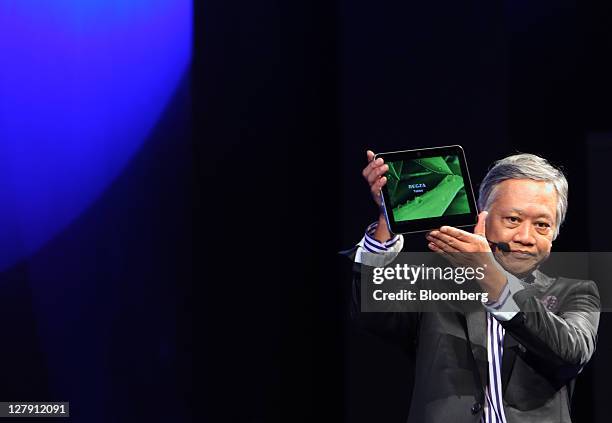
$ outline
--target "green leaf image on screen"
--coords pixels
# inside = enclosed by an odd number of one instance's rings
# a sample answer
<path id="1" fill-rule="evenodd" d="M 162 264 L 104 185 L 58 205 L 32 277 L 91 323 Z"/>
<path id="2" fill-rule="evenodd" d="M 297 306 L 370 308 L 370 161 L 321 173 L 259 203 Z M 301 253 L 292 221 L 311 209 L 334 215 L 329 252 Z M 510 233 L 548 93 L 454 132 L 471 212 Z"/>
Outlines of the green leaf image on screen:
<path id="1" fill-rule="evenodd" d="M 403 161 L 389 162 L 389 170 L 387 174 L 387 189 L 389 193 L 394 220 L 400 221 L 469 213 L 470 209 L 458 157 L 454 155 L 443 157 L 435 157 Z"/>

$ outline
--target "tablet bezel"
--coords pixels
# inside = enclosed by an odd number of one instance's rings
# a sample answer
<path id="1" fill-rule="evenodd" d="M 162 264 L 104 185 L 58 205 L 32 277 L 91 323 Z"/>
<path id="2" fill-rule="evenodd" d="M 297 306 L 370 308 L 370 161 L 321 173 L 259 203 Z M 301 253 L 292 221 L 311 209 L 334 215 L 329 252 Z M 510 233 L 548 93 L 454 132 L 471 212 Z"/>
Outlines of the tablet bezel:
<path id="1" fill-rule="evenodd" d="M 382 190 L 383 207 L 386 220 L 390 231 L 395 234 L 414 233 L 425 232 L 445 226 L 461 227 L 474 226 L 477 222 L 478 216 L 478 212 L 464 150 L 460 145 L 425 148 L 391 152 L 379 153 L 375 155 L 374 160 L 380 157 L 386 162 L 452 155 L 458 155 L 467 197 L 470 209 L 470 213 L 396 222 L 390 205 L 390 196 L 385 183 Z"/>

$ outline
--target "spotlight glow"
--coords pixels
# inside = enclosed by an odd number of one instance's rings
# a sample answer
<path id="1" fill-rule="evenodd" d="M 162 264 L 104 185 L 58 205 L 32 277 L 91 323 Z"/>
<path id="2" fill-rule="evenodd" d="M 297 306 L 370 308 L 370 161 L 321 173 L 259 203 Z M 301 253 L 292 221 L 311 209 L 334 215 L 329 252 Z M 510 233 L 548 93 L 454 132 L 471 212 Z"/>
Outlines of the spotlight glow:
<path id="1" fill-rule="evenodd" d="M 158 119 L 188 67 L 191 59 L 192 3 L 188 0 L 4 0 L 0 7 L 0 271 L 33 252 L 67 225 L 94 201 L 117 176 L 137 151 Z"/>

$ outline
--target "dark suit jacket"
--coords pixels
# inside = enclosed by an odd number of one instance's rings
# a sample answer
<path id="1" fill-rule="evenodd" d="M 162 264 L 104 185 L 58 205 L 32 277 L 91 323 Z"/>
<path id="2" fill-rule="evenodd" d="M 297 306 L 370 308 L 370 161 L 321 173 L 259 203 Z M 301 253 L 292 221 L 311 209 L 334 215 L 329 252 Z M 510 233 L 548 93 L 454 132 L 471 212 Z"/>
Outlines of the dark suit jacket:
<path id="1" fill-rule="evenodd" d="M 600 301 L 597 287 L 593 281 L 549 277 L 539 271 L 534 271 L 535 281 L 513 297 L 521 311 L 510 320 L 501 323 L 505 330 L 502 370 L 502 386 L 504 411 L 508 423 L 539 422 L 570 422 L 570 405 L 575 378 L 591 357 L 595 349 L 599 319 Z M 460 312 L 424 312 L 386 313 L 360 312 L 360 290 L 361 264 L 353 263 L 352 316 L 363 328 L 399 345 L 414 354 L 416 369 L 413 394 L 408 421 L 412 423 L 435 422 L 470 423 L 480 421 L 484 399 L 484 391 L 488 378 L 486 311 L 479 303 Z M 342 253 L 354 260 L 355 249 Z"/>

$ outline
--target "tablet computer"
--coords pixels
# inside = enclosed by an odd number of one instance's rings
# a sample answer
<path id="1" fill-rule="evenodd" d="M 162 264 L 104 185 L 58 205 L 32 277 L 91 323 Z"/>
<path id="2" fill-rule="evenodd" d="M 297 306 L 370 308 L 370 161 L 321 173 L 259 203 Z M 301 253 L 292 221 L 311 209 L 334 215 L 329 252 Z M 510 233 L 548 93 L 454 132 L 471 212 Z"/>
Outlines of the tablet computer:
<path id="1" fill-rule="evenodd" d="M 476 224 L 478 214 L 464 151 L 460 145 L 381 153 L 377 154 L 375 158 L 382 157 L 389 168 L 386 174 L 387 181 L 382 190 L 383 207 L 390 231 L 394 234 L 430 231 L 445 225 L 457 227 L 471 226 Z"/>

